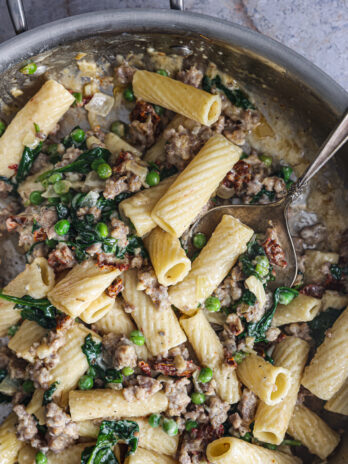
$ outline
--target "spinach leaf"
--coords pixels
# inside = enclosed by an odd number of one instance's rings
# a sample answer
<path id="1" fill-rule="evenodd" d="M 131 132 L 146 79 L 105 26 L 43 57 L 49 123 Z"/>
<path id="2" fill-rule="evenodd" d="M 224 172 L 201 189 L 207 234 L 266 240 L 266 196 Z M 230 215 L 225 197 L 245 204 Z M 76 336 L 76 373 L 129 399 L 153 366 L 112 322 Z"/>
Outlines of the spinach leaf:
<path id="1" fill-rule="evenodd" d="M 342 272 L 341 267 L 336 264 L 332 264 L 330 267 L 330 272 L 332 276 L 335 280 L 340 280 L 342 276 Z"/>
<path id="2" fill-rule="evenodd" d="M 28 175 L 31 168 L 33 164 L 40 152 L 42 147 L 42 142 L 40 142 L 36 148 L 32 149 L 28 147 L 24 148 L 20 162 L 18 168 L 16 176 L 16 181 L 19 185 Z"/>
<path id="3" fill-rule="evenodd" d="M 131 235 L 129 236 L 128 237 L 128 245 L 126 246 L 126 250 L 128 254 L 134 255 L 136 250 L 140 248 L 141 250 L 140 254 L 145 259 L 148 255 L 143 242 L 141 238 L 135 235 Z"/>
<path id="4" fill-rule="evenodd" d="M 54 394 L 57 389 L 59 383 L 57 380 L 56 382 L 52 383 L 48 389 L 44 392 L 42 404 L 44 406 L 51 402 Z"/>
<path id="5" fill-rule="evenodd" d="M 92 162 L 96 160 L 100 160 L 107 161 L 111 153 L 106 149 L 99 147 L 97 147 L 86 151 L 79 156 L 76 160 L 69 164 L 65 166 L 47 171 L 43 173 L 39 176 L 37 180 L 41 182 L 49 177 L 54 173 L 75 172 L 86 174 L 92 170 L 91 166 Z"/>
<path id="6" fill-rule="evenodd" d="M 336 309 L 332 308 L 328 308 L 327 310 L 321 313 L 308 323 L 312 336 L 315 342 L 316 346 L 318 346 L 324 341 L 325 335 L 326 330 L 330 328 L 334 323 L 341 313 L 343 311 Z"/>
<path id="7" fill-rule="evenodd" d="M 2 393 L 0 393 L 0 404 L 5 403 L 10 403 L 12 401 L 12 397 L 4 394 Z"/>
<path id="8" fill-rule="evenodd" d="M 122 192 L 116 196 L 114 200 L 116 204 L 117 205 L 124 200 L 132 196 L 134 194 L 131 192 Z"/>
<path id="9" fill-rule="evenodd" d="M 58 220 L 62 219 L 66 219 L 69 215 L 69 208 L 65 205 L 62 203 L 58 203 L 60 204 L 56 205 L 56 210 L 58 218 Z"/>
<path id="10" fill-rule="evenodd" d="M 273 201 L 275 196 L 275 192 L 266 190 L 266 189 L 264 186 L 258 193 L 253 196 L 250 202 L 250 204 L 254 204 L 259 202 L 263 195 L 269 196 L 268 197 L 271 202 Z"/>
<path id="11" fill-rule="evenodd" d="M 246 95 L 242 90 L 238 89 L 230 89 L 223 84 L 220 76 L 216 75 L 214 79 L 209 79 L 208 76 L 204 76 L 202 84 L 204 91 L 210 92 L 214 86 L 224 92 L 226 96 L 231 102 L 235 106 L 240 107 L 244 109 L 255 109 L 254 105 L 251 103 Z"/>
<path id="12" fill-rule="evenodd" d="M 35 299 L 27 295 L 21 298 L 13 297 L 13 296 L 0 293 L 0 298 L 4 299 L 11 302 L 15 303 L 15 309 L 21 309 L 21 315 L 22 319 L 26 319 L 34 321 L 44 328 L 49 329 L 55 329 L 57 325 L 57 317 L 60 313 L 50 302 L 49 300 L 44 298 L 40 299 Z"/>
<path id="13" fill-rule="evenodd" d="M 256 272 L 255 267 L 253 260 L 258 256 L 264 256 L 265 252 L 262 246 L 254 239 L 248 242 L 247 251 L 239 257 L 239 261 L 242 265 L 242 269 L 244 274 L 248 277 L 252 275 L 260 279 L 260 275 Z M 269 273 L 266 279 L 270 279 L 269 278 L 272 268 L 271 264 L 269 267 Z"/>
<path id="14" fill-rule="evenodd" d="M 84 343 L 82 346 L 82 351 L 85 355 L 87 359 L 89 366 L 95 370 L 97 377 L 104 379 L 106 370 L 107 370 L 106 365 L 102 357 L 102 342 L 95 342 L 90 334 L 88 334 L 85 339 Z"/>
<path id="15" fill-rule="evenodd" d="M 29 258 L 32 254 L 35 247 L 40 244 L 46 242 L 44 241 L 40 241 L 33 243 L 30 247 L 28 251 L 25 254 L 26 260 L 28 263 L 29 259 Z"/>
<path id="16" fill-rule="evenodd" d="M 97 440 L 96 445 L 85 449 L 81 456 L 81 464 L 118 464 L 118 461 L 111 449 L 120 441 L 129 445 L 128 446 L 127 455 L 132 454 L 136 451 L 138 445 L 139 427 L 136 422 L 125 420 L 120 420 L 118 421 L 103 421 L 101 424 Z"/>

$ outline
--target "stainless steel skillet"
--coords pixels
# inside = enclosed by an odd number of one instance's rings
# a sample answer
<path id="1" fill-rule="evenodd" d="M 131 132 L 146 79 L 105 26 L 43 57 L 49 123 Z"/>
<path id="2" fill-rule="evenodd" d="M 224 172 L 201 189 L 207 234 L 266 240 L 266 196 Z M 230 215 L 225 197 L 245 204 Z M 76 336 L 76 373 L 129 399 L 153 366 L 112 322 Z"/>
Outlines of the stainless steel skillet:
<path id="1" fill-rule="evenodd" d="M 81 51 L 101 58 L 112 63 L 116 53 L 126 53 L 131 50 L 145 51 L 150 46 L 168 53 L 194 53 L 198 60 L 207 61 L 212 59 L 221 69 L 226 69 L 250 91 L 254 93 L 261 111 L 269 105 L 278 109 L 284 122 L 295 123 L 303 133 L 320 145 L 348 106 L 348 93 L 329 77 L 313 65 L 286 47 L 268 38 L 239 26 L 218 19 L 186 12 L 163 10 L 109 10 L 63 19 L 21 34 L 0 45 L 0 117 L 9 120 L 15 112 L 37 89 L 44 78 L 25 80 L 18 70 L 26 59 L 34 57 L 47 72 L 56 75 L 73 60 L 76 54 Z M 346 147 L 330 162 L 331 168 L 335 168 L 344 184 L 348 176 L 348 152 Z M 19 0 L 8 0 L 17 32 L 24 31 L 25 25 Z M 8 281 L 18 270 L 17 261 L 9 256 L 2 264 L 3 277 Z M 340 457 L 332 458 L 332 463 L 342 464 L 348 462 L 348 451 Z M 20 97 L 14 98 L 11 89 L 24 86 L 24 94 Z M 8 242 L 3 239 L 0 245 L 2 259 Z M 344 198 L 344 193 L 340 183 L 334 186 Z M 306 154 L 309 161 L 316 152 L 308 150 Z M 178 8 L 182 2 L 171 1 L 172 6 Z M 332 174 L 328 171 L 324 174 L 330 179 Z M 319 183 L 316 177 L 313 185 L 317 187 Z"/>

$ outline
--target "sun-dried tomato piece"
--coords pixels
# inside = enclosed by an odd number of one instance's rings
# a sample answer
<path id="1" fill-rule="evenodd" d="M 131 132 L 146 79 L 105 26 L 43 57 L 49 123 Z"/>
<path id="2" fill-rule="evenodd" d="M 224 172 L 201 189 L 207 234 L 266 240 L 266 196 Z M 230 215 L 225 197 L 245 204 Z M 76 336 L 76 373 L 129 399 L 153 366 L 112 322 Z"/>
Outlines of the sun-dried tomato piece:
<path id="1" fill-rule="evenodd" d="M 39 229 L 34 231 L 33 235 L 34 237 L 34 242 L 37 242 L 42 241 L 47 239 L 47 235 L 43 228 L 42 227 Z"/>
<path id="2" fill-rule="evenodd" d="M 277 234 L 273 228 L 268 228 L 265 242 L 262 245 L 269 260 L 271 264 L 284 268 L 287 266 L 287 262 L 285 258 L 285 254 L 278 240 Z"/>
<path id="3" fill-rule="evenodd" d="M 151 368 L 148 362 L 143 361 L 139 361 L 138 363 L 138 367 L 142 370 L 143 373 L 149 376 L 151 376 Z"/>
<path id="4" fill-rule="evenodd" d="M 315 298 L 322 298 L 323 294 L 325 290 L 324 286 L 316 284 L 308 284 L 301 289 L 300 292 L 301 293 L 305 295 L 311 296 Z"/>
<path id="5" fill-rule="evenodd" d="M 112 298 L 115 298 L 124 288 L 123 282 L 122 278 L 116 278 L 111 284 L 105 291 L 108 296 Z"/>
<path id="6" fill-rule="evenodd" d="M 142 122 L 146 122 L 149 116 L 150 116 L 153 124 L 156 125 L 160 122 L 160 118 L 156 112 L 155 111 L 153 105 L 150 104 L 142 100 L 137 100 L 136 104 L 134 108 L 130 114 L 130 120 L 132 121 L 136 120 Z"/>

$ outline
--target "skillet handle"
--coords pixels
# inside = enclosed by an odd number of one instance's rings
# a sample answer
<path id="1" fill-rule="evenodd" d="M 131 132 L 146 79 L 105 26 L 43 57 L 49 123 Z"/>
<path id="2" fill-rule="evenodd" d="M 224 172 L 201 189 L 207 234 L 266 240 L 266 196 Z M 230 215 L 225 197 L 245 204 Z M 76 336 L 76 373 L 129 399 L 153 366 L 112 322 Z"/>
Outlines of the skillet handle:
<path id="1" fill-rule="evenodd" d="M 184 0 L 170 0 L 170 8 L 176 10 L 184 10 Z"/>
<path id="2" fill-rule="evenodd" d="M 20 34 L 28 29 L 23 7 L 22 0 L 7 0 L 7 5 L 8 9 L 16 34 Z"/>

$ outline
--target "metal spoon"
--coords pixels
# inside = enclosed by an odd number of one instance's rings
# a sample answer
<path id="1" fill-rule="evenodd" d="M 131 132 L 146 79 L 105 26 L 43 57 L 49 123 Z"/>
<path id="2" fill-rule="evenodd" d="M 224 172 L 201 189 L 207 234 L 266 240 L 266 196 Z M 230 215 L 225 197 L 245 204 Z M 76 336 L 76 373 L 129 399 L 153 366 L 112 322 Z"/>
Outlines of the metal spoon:
<path id="1" fill-rule="evenodd" d="M 330 134 L 319 150 L 317 157 L 298 180 L 290 189 L 286 197 L 276 202 L 264 205 L 225 205 L 213 208 L 194 223 L 190 231 L 190 237 L 188 251 L 188 255 L 193 254 L 192 236 L 201 231 L 209 238 L 224 214 L 229 214 L 239 219 L 240 221 L 249 226 L 257 233 L 264 233 L 271 222 L 276 232 L 285 254 L 286 260 L 288 264 L 286 268 L 277 267 L 276 277 L 274 281 L 270 282 L 269 286 L 272 290 L 280 286 L 290 286 L 293 284 L 297 274 L 297 259 L 292 239 L 290 234 L 288 222 L 288 211 L 290 204 L 301 195 L 305 187 L 309 181 L 334 155 L 345 143 L 348 139 L 348 112 Z"/>

